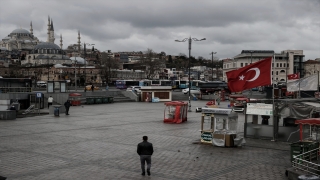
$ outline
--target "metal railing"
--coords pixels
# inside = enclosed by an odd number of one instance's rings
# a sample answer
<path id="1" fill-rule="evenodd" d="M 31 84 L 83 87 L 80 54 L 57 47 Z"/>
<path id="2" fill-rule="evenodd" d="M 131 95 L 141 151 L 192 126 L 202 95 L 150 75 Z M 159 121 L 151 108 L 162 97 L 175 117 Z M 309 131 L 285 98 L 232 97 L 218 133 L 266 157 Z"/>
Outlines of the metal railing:
<path id="1" fill-rule="evenodd" d="M 30 87 L 0 87 L 0 93 L 8 93 L 23 92 L 32 92 L 32 88 Z"/>
<path id="2" fill-rule="evenodd" d="M 301 154 L 299 155 L 295 155 L 293 156 L 292 167 L 294 167 L 297 171 L 297 169 L 307 173 L 311 175 L 311 174 L 316 176 L 320 177 L 320 164 L 318 163 L 319 159 L 320 148 L 317 148 Z"/>

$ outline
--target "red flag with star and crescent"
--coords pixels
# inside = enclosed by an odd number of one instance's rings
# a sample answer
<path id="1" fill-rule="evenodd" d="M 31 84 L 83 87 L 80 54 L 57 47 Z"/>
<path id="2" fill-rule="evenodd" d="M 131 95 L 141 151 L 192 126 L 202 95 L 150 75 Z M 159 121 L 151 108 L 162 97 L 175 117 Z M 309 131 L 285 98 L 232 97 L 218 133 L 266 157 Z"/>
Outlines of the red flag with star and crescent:
<path id="1" fill-rule="evenodd" d="M 287 75 L 289 81 L 290 80 L 299 79 L 300 78 L 299 71 L 298 73 L 292 74 Z"/>
<path id="2" fill-rule="evenodd" d="M 226 73 L 228 81 L 228 86 L 230 91 L 233 92 L 239 92 L 248 89 L 254 88 L 254 87 L 270 85 L 272 84 L 271 71 L 272 67 L 272 57 L 270 57 L 244 67 L 240 68 L 240 69 L 227 72 Z"/>

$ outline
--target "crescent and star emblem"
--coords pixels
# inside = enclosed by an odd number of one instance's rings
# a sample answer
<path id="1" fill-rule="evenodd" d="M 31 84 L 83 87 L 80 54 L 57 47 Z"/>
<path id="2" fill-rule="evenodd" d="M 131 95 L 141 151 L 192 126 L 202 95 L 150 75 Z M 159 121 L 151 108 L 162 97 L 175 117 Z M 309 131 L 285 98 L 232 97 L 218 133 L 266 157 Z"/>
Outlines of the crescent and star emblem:
<path id="1" fill-rule="evenodd" d="M 247 71 L 245 72 L 251 71 L 255 71 L 255 76 L 251 79 L 245 81 L 247 81 L 251 82 L 256 80 L 260 75 L 260 71 L 259 68 L 252 68 Z M 244 80 L 244 77 L 246 76 L 241 75 L 240 77 L 239 75 L 239 80 Z"/>
<path id="2" fill-rule="evenodd" d="M 297 78 L 297 74 L 295 74 L 291 77 L 293 78 Z"/>

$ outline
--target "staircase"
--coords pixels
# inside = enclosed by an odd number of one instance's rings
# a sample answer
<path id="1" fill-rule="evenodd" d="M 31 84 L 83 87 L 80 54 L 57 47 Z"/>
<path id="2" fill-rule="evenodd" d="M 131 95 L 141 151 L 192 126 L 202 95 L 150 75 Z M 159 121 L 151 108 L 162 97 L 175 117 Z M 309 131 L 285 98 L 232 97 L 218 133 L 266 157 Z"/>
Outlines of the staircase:
<path id="1" fill-rule="evenodd" d="M 123 91 L 117 91 L 114 97 L 113 98 L 114 102 L 135 102 L 135 100 L 125 96 L 122 92 Z"/>

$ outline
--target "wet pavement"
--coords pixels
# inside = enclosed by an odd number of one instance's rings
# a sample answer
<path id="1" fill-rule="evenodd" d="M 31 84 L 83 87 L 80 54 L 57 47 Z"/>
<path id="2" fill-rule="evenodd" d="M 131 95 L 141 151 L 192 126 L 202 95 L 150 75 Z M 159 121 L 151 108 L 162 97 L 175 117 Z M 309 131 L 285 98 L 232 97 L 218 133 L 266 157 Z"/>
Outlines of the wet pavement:
<path id="1" fill-rule="evenodd" d="M 290 167 L 290 157 L 289 144 L 284 142 L 273 142 L 269 140 L 249 139 L 244 147 L 232 148 L 215 147 L 211 145 L 199 144 L 200 134 L 200 125 L 201 113 L 195 113 L 195 107 L 204 105 L 207 101 L 192 101 L 192 112 L 188 112 L 188 122 L 181 124 L 164 124 L 163 120 L 165 107 L 163 102 L 158 103 L 136 102 L 77 106 L 71 107 L 69 117 L 61 113 L 59 118 L 52 115 L 45 115 L 33 117 L 27 117 L 9 121 L 0 121 L 0 175 L 8 177 L 8 180 L 16 180 L 87 179 L 97 180 L 110 179 L 153 179 L 157 180 L 170 179 L 273 179 L 287 179 L 285 175 L 286 168 Z M 149 136 L 149 140 L 154 146 L 155 151 L 152 157 L 151 177 L 141 175 L 139 157 L 136 152 L 137 144 L 142 141 L 144 135 Z M 227 102 L 222 102 L 221 107 L 227 107 Z"/>

